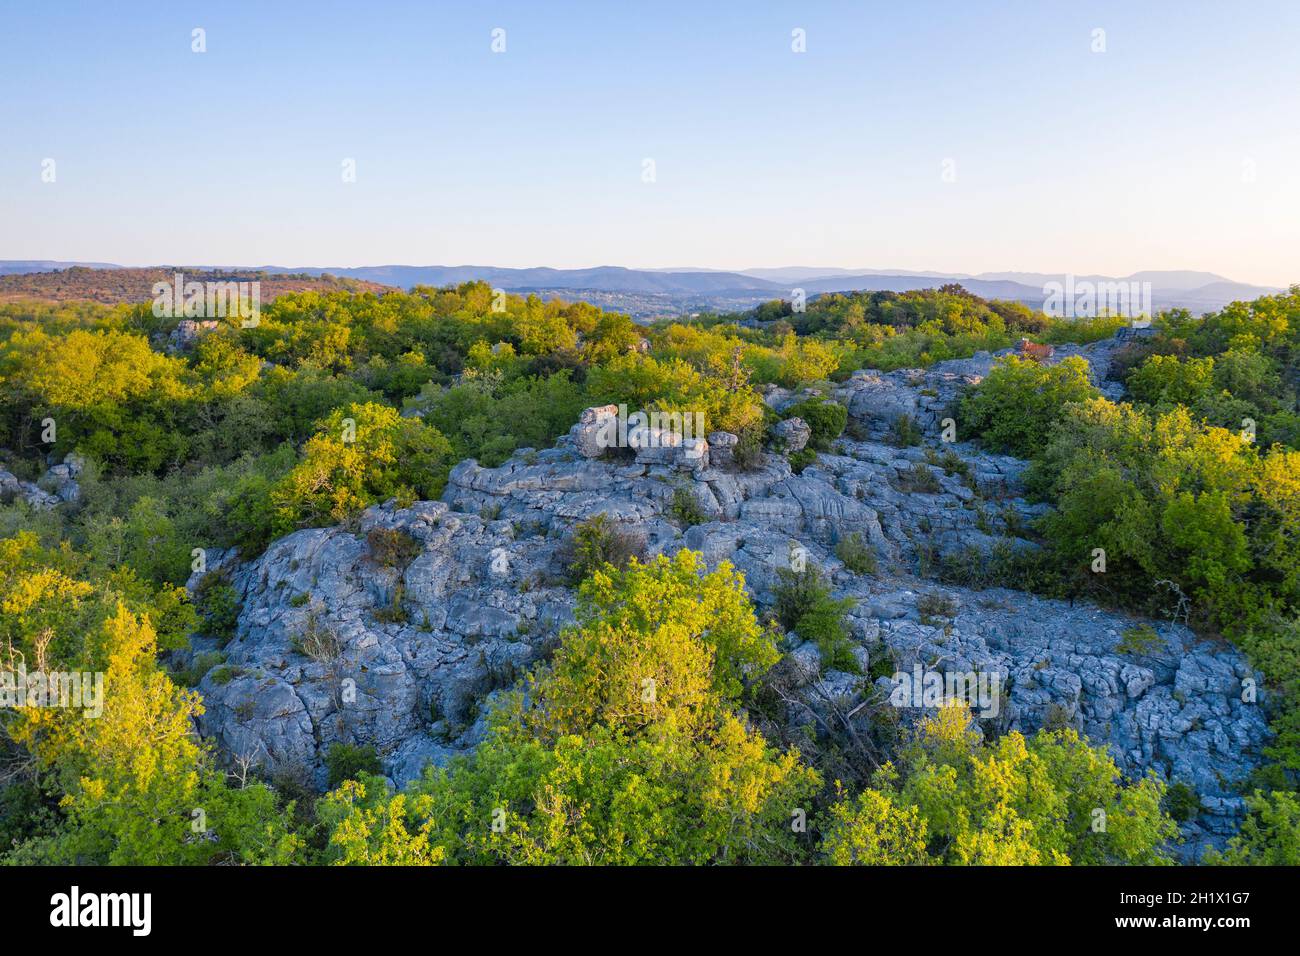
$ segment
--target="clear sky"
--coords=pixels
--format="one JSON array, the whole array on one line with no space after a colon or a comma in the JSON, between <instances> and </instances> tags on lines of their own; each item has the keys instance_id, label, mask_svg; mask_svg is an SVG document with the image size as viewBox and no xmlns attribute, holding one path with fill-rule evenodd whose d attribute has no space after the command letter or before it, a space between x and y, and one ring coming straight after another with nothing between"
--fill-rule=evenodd
<instances>
[{"instance_id":1,"label":"clear sky","mask_svg":"<svg viewBox=\"0 0 1300 956\"><path fill-rule=\"evenodd\" d=\"M1300 2L1145 2L623 3L39 2L0 0L0 258L156 263L351 266L385 263L737 268L800 265L963 271L1026 270L1124 274L1141 269L1203 269L1263 285L1300 281ZM191 52L195 27L205 29L207 53ZM506 52L493 54L491 30L504 28ZM795 28L806 30L806 53L791 50ZM343 183L343 160L355 159L356 182ZM41 181L45 159L54 159L55 182ZM655 182L642 181L645 159L654 160ZM1093 52L1097 28L1104 30L1105 52Z\"/></svg>"}]
</instances>

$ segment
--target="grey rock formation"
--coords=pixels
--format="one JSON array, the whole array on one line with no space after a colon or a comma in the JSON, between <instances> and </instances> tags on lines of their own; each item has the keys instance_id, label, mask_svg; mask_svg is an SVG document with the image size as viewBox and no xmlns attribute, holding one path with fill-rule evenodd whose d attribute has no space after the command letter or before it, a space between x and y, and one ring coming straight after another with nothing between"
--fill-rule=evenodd
<instances>
[{"instance_id":1,"label":"grey rock formation","mask_svg":"<svg viewBox=\"0 0 1300 956\"><path fill-rule=\"evenodd\" d=\"M733 457L735 449L739 442L739 437L731 432L711 432L707 437L711 461L715 466L725 469L731 468L734 463Z\"/></svg>"},{"instance_id":2,"label":"grey rock formation","mask_svg":"<svg viewBox=\"0 0 1300 956\"><path fill-rule=\"evenodd\" d=\"M618 405L607 405L587 408L581 414L578 422L570 429L570 438L578 453L587 458L599 458L610 448L606 440L612 422L617 423Z\"/></svg>"},{"instance_id":3,"label":"grey rock formation","mask_svg":"<svg viewBox=\"0 0 1300 956\"><path fill-rule=\"evenodd\" d=\"M770 456L752 472L730 467L731 441L712 434L701 459L683 471L680 444L669 458L591 457L584 430L602 416L592 410L554 449L516 456L497 469L463 461L453 469L442 501L372 507L354 526L304 530L278 540L261 558L238 567L232 579L244 602L236 636L225 649L228 664L205 677L202 730L229 752L269 765L304 766L320 787L328 746L340 742L375 744L394 783L413 778L427 760L442 763L481 740L486 700L551 650L574 609L561 547L575 524L598 513L637 530L651 554L697 549L710 565L731 561L761 609L772 605L774 585L797 551L825 571L839 595L857 600L849 619L863 675L824 669L813 645L793 643L784 662L800 695L786 715L791 728L814 722L820 712L884 705L892 684L880 671L997 674L1002 693L989 726L1000 731L1070 724L1108 746L1122 771L1184 781L1200 793L1206 809L1188 833L1193 848L1231 833L1243 810L1232 785L1256 766L1268 728L1263 707L1246 691L1252 676L1243 656L1230 646L1199 642L1188 629L1157 622L1161 648L1137 657L1121 649L1123 631L1139 621L1089 605L1065 603L1000 589L978 591L937 585L930 577L935 559L1035 546L1017 534L1044 511L1021 496L1022 462L959 443L898 449L879 440L843 440L796 476L782 456ZM942 408L991 356L917 373L855 376L839 391L862 435L884 435L893 414L906 413L933 432ZM837 543L857 534L878 558L879 575L854 574L834 555ZM377 559L376 536L396 534L413 541L414 558L399 568ZM694 497L707 521L688 527L673 519L673 496L683 489Z\"/></svg>"},{"instance_id":4,"label":"grey rock formation","mask_svg":"<svg viewBox=\"0 0 1300 956\"><path fill-rule=\"evenodd\" d=\"M787 453L797 452L803 450L811 437L811 428L802 418L792 417L776 424L773 428L773 434L780 448Z\"/></svg>"},{"instance_id":5,"label":"grey rock formation","mask_svg":"<svg viewBox=\"0 0 1300 956\"><path fill-rule=\"evenodd\" d=\"M31 507L38 510L50 510L64 503L74 503L80 500L81 490L77 479L84 468L84 459L73 451L67 454L62 462L51 465L43 476L35 483L22 481L5 469L0 468L0 502L9 502L19 499L23 500Z\"/></svg>"},{"instance_id":6,"label":"grey rock formation","mask_svg":"<svg viewBox=\"0 0 1300 956\"><path fill-rule=\"evenodd\" d=\"M165 346L168 351L174 353L187 351L193 348L203 336L218 329L221 324L217 319L205 320L182 319L168 337Z\"/></svg>"},{"instance_id":7,"label":"grey rock formation","mask_svg":"<svg viewBox=\"0 0 1300 956\"><path fill-rule=\"evenodd\" d=\"M979 352L969 358L936 363L927 369L905 369L888 372L860 370L834 392L834 398L849 409L851 415L872 439L885 440L900 419L909 419L926 434L936 436L942 433L946 419L955 419L956 403L961 393L987 375L998 358L1017 353L1014 348L995 353ZM1121 335L1085 346L1065 345L1055 347L1054 354L1042 364L1055 365L1074 355L1088 360L1093 382L1106 397L1117 399L1122 395L1122 386L1107 379L1114 353L1144 331L1124 329Z\"/></svg>"}]
</instances>

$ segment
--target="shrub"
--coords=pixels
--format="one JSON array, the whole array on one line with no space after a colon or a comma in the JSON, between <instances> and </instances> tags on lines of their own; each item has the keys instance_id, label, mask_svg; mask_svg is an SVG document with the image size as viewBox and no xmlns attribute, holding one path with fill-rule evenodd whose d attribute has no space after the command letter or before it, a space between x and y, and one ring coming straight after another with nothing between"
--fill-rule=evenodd
<instances>
[{"instance_id":1,"label":"shrub","mask_svg":"<svg viewBox=\"0 0 1300 956\"><path fill-rule=\"evenodd\" d=\"M1062 704L1054 702L1048 706L1044 716L1042 729L1048 732L1062 731L1072 727L1073 721L1070 709Z\"/></svg>"},{"instance_id":2,"label":"shrub","mask_svg":"<svg viewBox=\"0 0 1300 956\"><path fill-rule=\"evenodd\" d=\"M394 528L373 528L367 535L367 545L371 559L380 566L389 568L404 567L423 551L421 542L402 529Z\"/></svg>"},{"instance_id":3,"label":"shrub","mask_svg":"<svg viewBox=\"0 0 1300 956\"><path fill-rule=\"evenodd\" d=\"M950 450L946 450L934 463L943 470L947 476L959 475L968 479L971 475L971 465L959 455Z\"/></svg>"},{"instance_id":4,"label":"shrub","mask_svg":"<svg viewBox=\"0 0 1300 956\"><path fill-rule=\"evenodd\" d=\"M1122 633L1121 640L1117 646L1117 651L1123 654L1140 655L1151 654L1158 650L1164 642L1151 625L1145 624L1126 628Z\"/></svg>"},{"instance_id":5,"label":"shrub","mask_svg":"<svg viewBox=\"0 0 1300 956\"><path fill-rule=\"evenodd\" d=\"M1300 866L1300 799L1295 792L1283 791L1266 792L1257 790L1245 798L1249 813L1238 834L1229 840L1226 850L1221 853L1212 849L1206 852L1204 862L1214 865L1255 865Z\"/></svg>"},{"instance_id":6,"label":"shrub","mask_svg":"<svg viewBox=\"0 0 1300 956\"><path fill-rule=\"evenodd\" d=\"M903 415L895 419L891 425L889 442L897 447L912 447L920 445L922 440L922 432L919 426L911 416Z\"/></svg>"},{"instance_id":7,"label":"shrub","mask_svg":"<svg viewBox=\"0 0 1300 956\"><path fill-rule=\"evenodd\" d=\"M1167 791L1163 805L1165 810L1173 820L1179 823L1185 823L1195 818L1202 808L1199 796L1195 790L1183 781L1176 781L1170 785Z\"/></svg>"},{"instance_id":8,"label":"shrub","mask_svg":"<svg viewBox=\"0 0 1300 956\"><path fill-rule=\"evenodd\" d=\"M889 866L923 865L931 862L926 850L928 829L915 806L897 806L890 795L868 788L851 800L842 793L830 809L830 819L822 833L822 849L828 863L832 865Z\"/></svg>"},{"instance_id":9,"label":"shrub","mask_svg":"<svg viewBox=\"0 0 1300 956\"><path fill-rule=\"evenodd\" d=\"M572 582L576 584L586 579L594 572L608 565L620 571L625 569L633 558L643 559L645 555L645 543L644 536L619 524L602 512L579 523L560 550L559 557L567 569Z\"/></svg>"},{"instance_id":10,"label":"shrub","mask_svg":"<svg viewBox=\"0 0 1300 956\"><path fill-rule=\"evenodd\" d=\"M424 420L448 438L458 459L474 458L486 467L497 467L504 463L516 449L524 447L545 448L566 432L588 402L582 388L572 380L571 371L563 370L544 378L526 377L504 382L486 376L445 390L431 383L410 405L422 411Z\"/></svg>"},{"instance_id":11,"label":"shrub","mask_svg":"<svg viewBox=\"0 0 1300 956\"><path fill-rule=\"evenodd\" d=\"M225 662L225 655L218 651L210 651L195 655L187 668L177 674L177 681L187 687L196 687L209 672ZM228 680L217 682L225 684Z\"/></svg>"},{"instance_id":12,"label":"shrub","mask_svg":"<svg viewBox=\"0 0 1300 956\"><path fill-rule=\"evenodd\" d=\"M775 588L775 613L783 628L794 631L802 638L816 643L825 666L854 673L861 670L853 654L846 617L856 602L850 598L835 600L818 567L810 565L802 571L778 568L778 582Z\"/></svg>"},{"instance_id":13,"label":"shrub","mask_svg":"<svg viewBox=\"0 0 1300 956\"><path fill-rule=\"evenodd\" d=\"M740 471L752 471L760 467L764 459L763 442L764 429L760 426L744 429L738 436L738 442L733 449L732 458L735 465Z\"/></svg>"},{"instance_id":14,"label":"shrub","mask_svg":"<svg viewBox=\"0 0 1300 956\"><path fill-rule=\"evenodd\" d=\"M1060 597L1072 592L1067 589L1061 561L1045 553L1015 546L1004 539L996 542L990 552L973 546L944 554L939 560L938 577L944 583L981 590L996 587L1002 587Z\"/></svg>"},{"instance_id":15,"label":"shrub","mask_svg":"<svg viewBox=\"0 0 1300 956\"><path fill-rule=\"evenodd\" d=\"M1041 451L1050 429L1061 417L1066 406L1098 397L1098 393L1090 382L1088 361L1075 355L1055 365L1041 365L1034 361L1011 355L1000 359L983 381L969 391L959 404L959 413L963 427L995 448L1027 459Z\"/></svg>"},{"instance_id":16,"label":"shrub","mask_svg":"<svg viewBox=\"0 0 1300 956\"><path fill-rule=\"evenodd\" d=\"M1172 355L1152 355L1135 371L1130 375L1127 384L1134 397L1149 404L1179 404L1194 406L1207 397L1214 386L1215 363L1212 358L1182 360Z\"/></svg>"},{"instance_id":17,"label":"shrub","mask_svg":"<svg viewBox=\"0 0 1300 956\"><path fill-rule=\"evenodd\" d=\"M201 634L229 641L234 636L240 610L239 596L232 585L229 573L223 572L209 572L200 579L196 588L194 602L199 618Z\"/></svg>"},{"instance_id":18,"label":"shrub","mask_svg":"<svg viewBox=\"0 0 1300 956\"><path fill-rule=\"evenodd\" d=\"M796 474L801 474L804 469L815 462L817 457L816 451L811 448L805 448L789 454L788 459L791 469Z\"/></svg>"},{"instance_id":19,"label":"shrub","mask_svg":"<svg viewBox=\"0 0 1300 956\"><path fill-rule=\"evenodd\" d=\"M853 532L841 539L836 545L835 554L844 564L848 570L858 574L875 574L878 569L877 557L869 544L864 541L860 533Z\"/></svg>"},{"instance_id":20,"label":"shrub","mask_svg":"<svg viewBox=\"0 0 1300 956\"><path fill-rule=\"evenodd\" d=\"M311 613L303 630L291 639L291 645L295 651L318 663L326 664L334 662L342 656L343 644L341 639L332 627L320 623L316 614Z\"/></svg>"},{"instance_id":21,"label":"shrub","mask_svg":"<svg viewBox=\"0 0 1300 956\"><path fill-rule=\"evenodd\" d=\"M928 592L918 597L917 608L922 623L929 625L940 619L953 619L958 611L955 602L949 595L933 592Z\"/></svg>"},{"instance_id":22,"label":"shrub","mask_svg":"<svg viewBox=\"0 0 1300 956\"><path fill-rule=\"evenodd\" d=\"M900 474L896 477L894 483L899 490L912 493L937 494L942 492L942 484L929 466L922 462L915 462L908 471Z\"/></svg>"},{"instance_id":23,"label":"shrub","mask_svg":"<svg viewBox=\"0 0 1300 956\"><path fill-rule=\"evenodd\" d=\"M360 779L364 775L376 775L381 772L382 766L376 748L372 745L355 745L343 743L334 743L327 751L324 760L328 773L328 788L332 790L340 786L344 781Z\"/></svg>"},{"instance_id":24,"label":"shrub","mask_svg":"<svg viewBox=\"0 0 1300 956\"><path fill-rule=\"evenodd\" d=\"M551 666L535 673L528 696L511 695L493 715L487 736L474 752L443 770L430 769L400 805L391 797L367 823L352 816L344 823L329 822L333 844L365 837L364 856L411 845L411 836L428 833L427 847L445 847L448 860L461 863L622 864L794 863L806 859L806 839L790 827L792 808L810 806L820 779L793 751L777 752L736 709L746 681L762 676L778 659L772 634L758 624L739 575L725 563L707 573L698 554L685 550L618 573L597 572L581 588L575 626L565 631ZM487 827L496 810L505 827Z\"/></svg>"},{"instance_id":25,"label":"shrub","mask_svg":"<svg viewBox=\"0 0 1300 956\"><path fill-rule=\"evenodd\" d=\"M1072 729L1041 731L1030 739L1014 731L988 744L971 725L969 710L963 705L945 707L923 721L900 748L898 759L876 773L872 788L833 811L822 848L832 863L879 863L888 853L900 852L909 863L928 859L948 865L1153 864L1170 862L1164 847L1178 835L1176 825L1161 809L1165 786L1154 774L1127 784L1105 747L1092 747ZM1109 826L1099 834L1091 829L1095 810L1104 811Z\"/></svg>"},{"instance_id":26,"label":"shrub","mask_svg":"<svg viewBox=\"0 0 1300 956\"><path fill-rule=\"evenodd\" d=\"M847 409L838 403L818 397L797 404L787 409L784 414L785 418L798 417L802 419L810 426L811 434L808 447L818 451L828 451L833 441L842 434L847 423L848 415Z\"/></svg>"},{"instance_id":27,"label":"shrub","mask_svg":"<svg viewBox=\"0 0 1300 956\"><path fill-rule=\"evenodd\" d=\"M415 418L404 418L394 409L371 402L338 410L322 421L316 434L306 443L301 461L274 487L271 497L276 510L275 529L280 534L300 528L342 522L370 504L393 496L400 489L412 489L424 499L436 498L441 492L454 457L452 447L439 431Z\"/></svg>"},{"instance_id":28,"label":"shrub","mask_svg":"<svg viewBox=\"0 0 1300 956\"><path fill-rule=\"evenodd\" d=\"M704 523L709 519L703 511L695 494L688 486L678 486L673 493L670 505L670 513L673 518L687 526L691 526Z\"/></svg>"}]
</instances>

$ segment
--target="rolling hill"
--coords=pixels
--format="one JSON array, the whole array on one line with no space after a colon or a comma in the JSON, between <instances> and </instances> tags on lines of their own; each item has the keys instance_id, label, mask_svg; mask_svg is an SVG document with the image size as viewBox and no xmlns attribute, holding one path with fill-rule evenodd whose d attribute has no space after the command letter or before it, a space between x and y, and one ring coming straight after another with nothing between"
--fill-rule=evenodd
<instances>
[{"instance_id":1,"label":"rolling hill","mask_svg":"<svg viewBox=\"0 0 1300 956\"><path fill-rule=\"evenodd\" d=\"M772 299L790 297L796 287L809 295L856 291L902 292L958 283L981 297L1019 301L1036 308L1043 306L1047 282L1065 282L1065 274L1010 272L977 274L801 267L731 271L687 268L664 270L601 266L583 269L509 268L482 265L426 266L393 264L361 267L203 267L231 277L261 276L264 296L309 288L408 289L418 285L441 286L480 279L506 291L578 298L642 318L696 311L742 310ZM0 261L0 298L91 299L104 302L135 301L145 298L152 283L173 273L171 267L127 268L101 263L71 263L43 260ZM1074 281L1150 283L1154 309L1179 307L1201 312L1216 310L1233 301L1252 299L1281 290L1237 282L1212 272L1184 271L1140 271L1127 276L1077 275Z\"/></svg>"}]
</instances>

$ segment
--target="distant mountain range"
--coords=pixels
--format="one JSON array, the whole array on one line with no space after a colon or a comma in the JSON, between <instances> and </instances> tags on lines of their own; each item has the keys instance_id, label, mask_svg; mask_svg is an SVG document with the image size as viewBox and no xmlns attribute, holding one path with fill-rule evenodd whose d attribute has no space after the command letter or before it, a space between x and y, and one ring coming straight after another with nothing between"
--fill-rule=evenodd
<instances>
[{"instance_id":1,"label":"distant mountain range","mask_svg":"<svg viewBox=\"0 0 1300 956\"><path fill-rule=\"evenodd\" d=\"M762 268L739 271L725 271L688 267L672 269L633 269L611 266L577 269L527 268L521 269L471 265L453 266L382 265L356 268L335 267L225 266L155 267L166 269L221 269L272 274L327 275L407 289L417 285L439 286L479 279L511 292L565 295L642 317L682 314L686 312L743 309L771 299L790 297L796 287L809 296L832 292L865 291L907 291L957 283L981 297L1020 301L1037 308L1043 306L1047 283L1067 283L1066 274L1014 272L968 274L927 271L806 267ZM1194 271L1144 271L1121 277L1074 275L1074 283L1150 283L1153 309L1180 307L1197 312L1216 310L1235 300L1248 300L1281 290L1237 282L1213 273ZM0 260L0 276L58 271L77 266L99 269L123 268L105 263Z\"/></svg>"}]
</instances>

